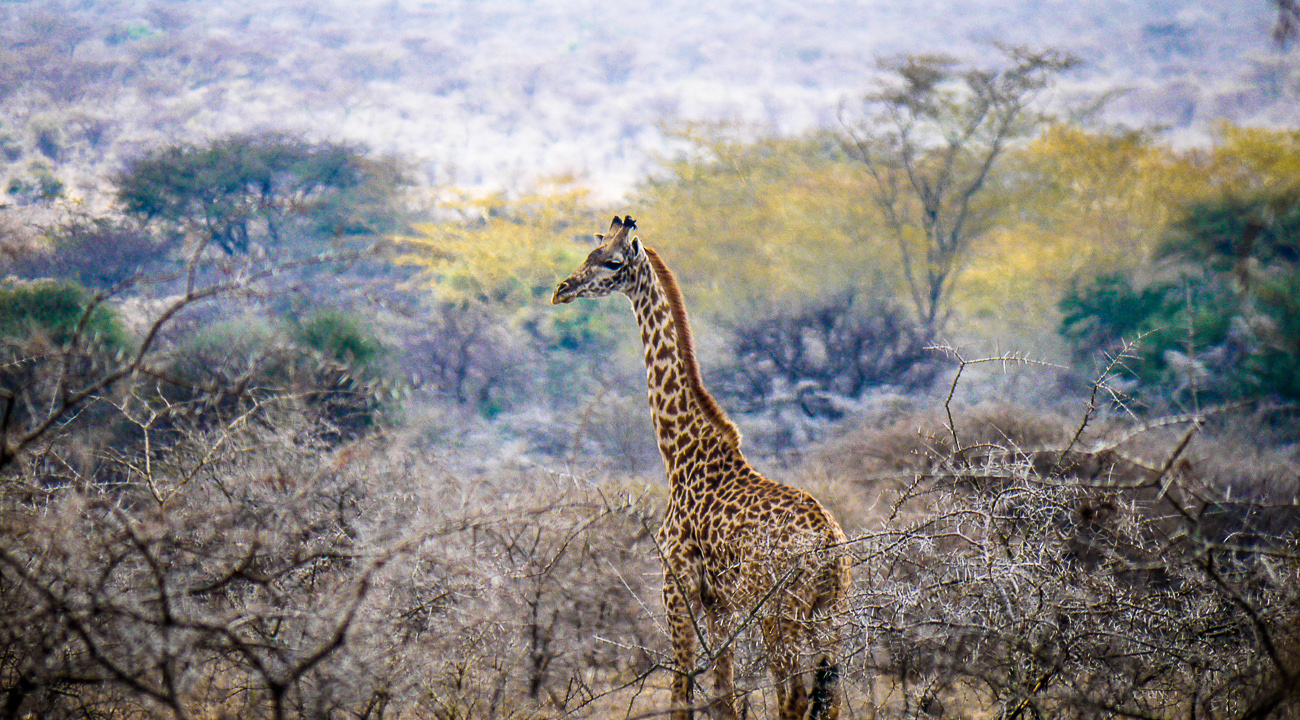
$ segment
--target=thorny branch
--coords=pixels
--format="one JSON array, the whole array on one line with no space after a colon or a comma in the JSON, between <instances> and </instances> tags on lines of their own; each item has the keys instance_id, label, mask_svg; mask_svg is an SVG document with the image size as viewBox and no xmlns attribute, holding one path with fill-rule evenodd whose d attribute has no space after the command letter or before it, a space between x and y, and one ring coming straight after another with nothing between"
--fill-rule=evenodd
<instances>
[{"instance_id":1,"label":"thorny branch","mask_svg":"<svg viewBox=\"0 0 1300 720\"><path fill-rule=\"evenodd\" d=\"M1230 500L1227 490L1199 477L1196 442L1206 424L1205 415L1155 419L1089 434L1117 356L1094 384L1081 421L1059 423L1060 444L1026 441L1013 429L1003 445L965 442L966 436L997 436L956 404L957 384L968 364L1023 360L1015 355L968 360L952 350L959 363L943 412L951 462L927 463L892 486L880 480L879 491L894 495L882 525L862 531L851 540L858 563L854 614L865 679L874 673L905 694L897 702L923 705L940 696L997 698L1003 719L1031 716L1084 717L1091 708L1130 717L1164 717L1194 697L1197 718L1261 718L1289 703L1299 667L1291 648L1300 638L1300 541L1293 533L1300 516L1294 483L1283 497ZM1105 480L1098 483L1064 472L1085 455ZM1121 448L1143 446L1154 462L1129 461ZM1161 431L1182 427L1172 438Z\"/></svg>"}]
</instances>

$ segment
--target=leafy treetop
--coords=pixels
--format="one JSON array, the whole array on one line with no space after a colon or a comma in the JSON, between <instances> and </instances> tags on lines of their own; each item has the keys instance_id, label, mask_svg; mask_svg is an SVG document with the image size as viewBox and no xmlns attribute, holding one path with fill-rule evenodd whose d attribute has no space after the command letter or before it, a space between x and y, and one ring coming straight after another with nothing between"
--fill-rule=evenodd
<instances>
[{"instance_id":1,"label":"leafy treetop","mask_svg":"<svg viewBox=\"0 0 1300 720\"><path fill-rule=\"evenodd\" d=\"M648 242L663 253L689 293L693 309L720 318L752 313L755 305L786 304L795 299L820 298L857 290L875 291L880 283L892 284L896 253L890 245L880 241L880 222L858 200L863 171L846 157L833 135L817 134L799 138L744 139L736 127L701 124L684 128L679 136L689 143L690 151L664 163L664 173L643 183L634 202L641 226L650 234Z\"/></svg>"},{"instance_id":2,"label":"leafy treetop","mask_svg":"<svg viewBox=\"0 0 1300 720\"><path fill-rule=\"evenodd\" d=\"M870 179L864 186L866 200L876 207L898 249L902 272L918 321L932 333L941 331L952 316L952 297L959 277L971 255L973 245L999 224L1003 206L989 200L994 170L1014 141L1030 136L1050 118L1042 98L1059 74L1078 64L1076 57L1050 50L1037 51L1004 46L1001 66L971 67L946 57L912 56L884 64L889 80L863 98L859 109L844 108L844 147L867 169Z\"/></svg>"},{"instance_id":3,"label":"leafy treetop","mask_svg":"<svg viewBox=\"0 0 1300 720\"><path fill-rule=\"evenodd\" d=\"M394 195L403 178L392 162L370 160L359 146L330 142L311 143L287 134L228 135L204 145L175 145L157 149L136 160L115 177L117 199L126 211L148 222L158 221L213 243L228 254L247 253L254 242L280 243L290 239L286 235L291 229L309 235L339 235L388 231Z\"/></svg>"}]
</instances>

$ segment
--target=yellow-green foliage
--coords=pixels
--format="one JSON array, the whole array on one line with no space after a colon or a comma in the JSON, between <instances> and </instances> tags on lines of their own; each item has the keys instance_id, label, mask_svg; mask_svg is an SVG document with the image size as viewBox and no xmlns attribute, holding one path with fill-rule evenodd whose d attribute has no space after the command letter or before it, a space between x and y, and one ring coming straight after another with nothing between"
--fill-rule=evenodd
<instances>
[{"instance_id":1,"label":"yellow-green foliage","mask_svg":"<svg viewBox=\"0 0 1300 720\"><path fill-rule=\"evenodd\" d=\"M460 195L439 202L438 210L457 219L417 224L413 235L397 238L406 251L398 261L419 266L427 272L422 276L441 301L479 302L516 307L546 302L556 283L575 268L593 245L582 240L603 229L600 224L607 214L588 205L588 192L567 179L562 179L512 201L499 194L481 198Z\"/></svg>"},{"instance_id":2,"label":"yellow-green foliage","mask_svg":"<svg viewBox=\"0 0 1300 720\"><path fill-rule=\"evenodd\" d=\"M1129 271L1148 263L1168 224L1190 203L1290 186L1300 175L1300 132L1221 127L1213 147L1176 151L1144 132L1109 133L1090 132L1070 125L1057 125L1010 154L1000 176L999 199L1009 210L976 248L958 286L955 301L958 312L977 328L1047 334L1056 325L1055 304L1075 277Z\"/></svg>"},{"instance_id":3,"label":"yellow-green foliage","mask_svg":"<svg viewBox=\"0 0 1300 720\"><path fill-rule=\"evenodd\" d=\"M1219 128L1217 145L1210 151L1186 153L1184 157L1192 172L1206 183L1203 199L1213 199L1215 193L1240 196L1246 196L1256 193L1273 193L1295 188L1300 184L1300 129L1273 130L1257 128L1243 128L1225 124Z\"/></svg>"},{"instance_id":4,"label":"yellow-green foliage","mask_svg":"<svg viewBox=\"0 0 1300 720\"><path fill-rule=\"evenodd\" d=\"M834 137L823 134L791 139L768 137L749 142L730 138L717 126L695 126L682 133L694 152L665 163L666 174L643 185L633 203L647 243L661 252L687 288L693 307L725 315L755 303L787 300L841 290L849 285L873 284L880 273L893 273L896 255L862 204L862 169L843 156Z\"/></svg>"},{"instance_id":5,"label":"yellow-green foliage","mask_svg":"<svg viewBox=\"0 0 1300 720\"><path fill-rule=\"evenodd\" d=\"M1177 196L1168 192L1175 159L1142 131L1114 135L1091 133L1071 126L1057 125L1008 157L995 196L1007 209L975 249L954 298L958 311L969 320L1014 318L1018 328L1048 332L1055 327L1054 306L1067 284L1082 271L1112 271L1129 267L1148 255L1160 228L1168 221Z\"/></svg>"},{"instance_id":6,"label":"yellow-green foliage","mask_svg":"<svg viewBox=\"0 0 1300 720\"><path fill-rule=\"evenodd\" d=\"M433 291L442 301L491 303L513 313L545 306L555 283L576 267L591 246L588 235L603 230L608 214L627 212L637 218L643 240L663 254L682 282L693 310L717 318L730 318L770 303L784 304L854 287L892 290L904 298L897 245L866 193L870 179L862 165L846 157L833 135L821 133L795 138L740 139L720 126L692 126L681 132L691 151L664 163L664 173L646 182L624 207L597 210L577 184L564 178L519 199L456 197L439 208L458 219L422 225L405 242L404 261L424 267ZM1300 132L1221 127L1211 148L1176 151L1146 132L1095 132L1064 124L1052 126L1027 144L1010 149L994 173L982 211L990 229L973 244L953 295L958 336L1014 340L1055 337L1056 303L1077 276L1130 271L1147 263L1168 224L1188 203L1289 187L1300 179ZM590 303L547 310L547 323L569 324L554 340L559 345L577 345L608 330L609 316L624 309L607 303L595 308Z\"/></svg>"},{"instance_id":7,"label":"yellow-green foliage","mask_svg":"<svg viewBox=\"0 0 1300 720\"><path fill-rule=\"evenodd\" d=\"M480 305L504 321L526 326L541 343L553 347L577 348L627 335L617 318L628 315L625 302L578 303L550 308L550 297L557 283L577 268L594 245L593 233L604 231L614 211L594 207L589 201L589 193L570 178L559 178L515 200L496 195L480 198L462 195L441 201L438 211L455 219L416 225L415 234L397 239L405 251L398 262L423 268L421 278L439 302L462 306Z\"/></svg>"}]
</instances>

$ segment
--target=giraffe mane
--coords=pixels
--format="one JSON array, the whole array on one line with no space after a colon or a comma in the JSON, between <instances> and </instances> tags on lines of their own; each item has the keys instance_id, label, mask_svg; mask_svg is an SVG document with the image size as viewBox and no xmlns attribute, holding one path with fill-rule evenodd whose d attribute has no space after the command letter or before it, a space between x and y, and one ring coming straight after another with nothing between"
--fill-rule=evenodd
<instances>
[{"instance_id":1,"label":"giraffe mane","mask_svg":"<svg viewBox=\"0 0 1300 720\"><path fill-rule=\"evenodd\" d=\"M655 251L645 246L644 251L668 301L677 336L678 351L685 373L688 386L695 396L701 411L720 433L728 446L738 449L741 442L741 434L739 430L704 386L700 369L694 352L693 339L682 295L674 275Z\"/></svg>"}]
</instances>

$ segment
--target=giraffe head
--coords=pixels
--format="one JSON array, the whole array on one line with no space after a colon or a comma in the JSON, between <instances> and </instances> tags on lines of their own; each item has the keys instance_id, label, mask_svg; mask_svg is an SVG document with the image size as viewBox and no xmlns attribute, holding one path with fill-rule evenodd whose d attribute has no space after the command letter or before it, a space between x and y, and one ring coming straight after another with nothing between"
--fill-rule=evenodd
<instances>
[{"instance_id":1,"label":"giraffe head","mask_svg":"<svg viewBox=\"0 0 1300 720\"><path fill-rule=\"evenodd\" d=\"M634 261L645 256L640 239L629 234L637 226L631 215L620 219L615 215L607 234L595 234L602 244L592 251L580 267L557 286L552 298L552 304L568 303L579 297L602 297L618 291L624 291L634 280L634 273L629 270Z\"/></svg>"}]
</instances>

